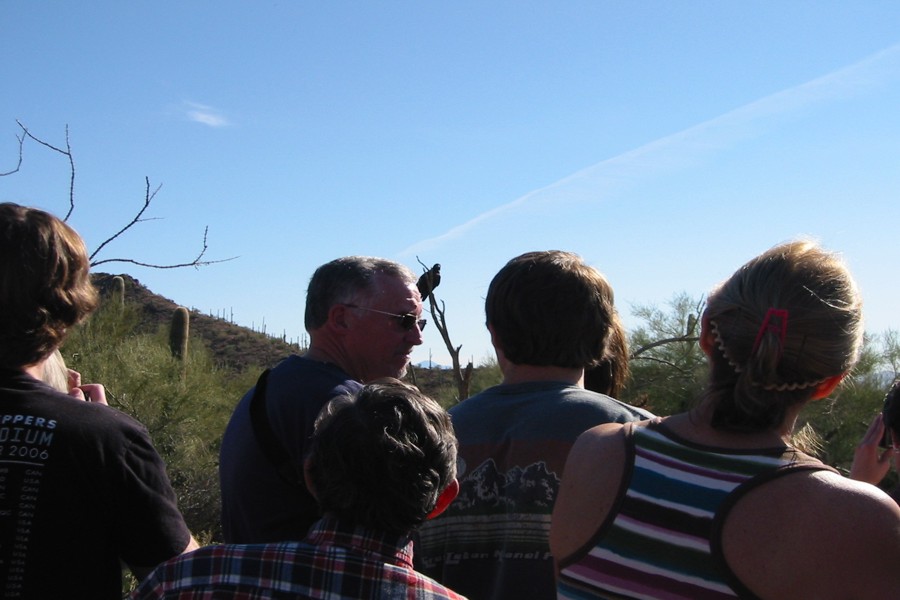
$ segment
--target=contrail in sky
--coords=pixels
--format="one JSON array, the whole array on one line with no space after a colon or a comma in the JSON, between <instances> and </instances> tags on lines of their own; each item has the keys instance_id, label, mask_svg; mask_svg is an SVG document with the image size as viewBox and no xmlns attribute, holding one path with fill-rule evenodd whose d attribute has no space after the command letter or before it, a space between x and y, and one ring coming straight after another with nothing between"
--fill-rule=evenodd
<instances>
[{"instance_id":1,"label":"contrail in sky","mask_svg":"<svg viewBox=\"0 0 900 600\"><path fill-rule=\"evenodd\" d=\"M185 114L189 120L216 128L230 125L229 121L216 109L210 106L191 102L185 102Z\"/></svg>"},{"instance_id":2,"label":"contrail in sky","mask_svg":"<svg viewBox=\"0 0 900 600\"><path fill-rule=\"evenodd\" d=\"M815 79L757 100L719 116L588 167L546 186L532 191L510 202L488 210L438 236L420 241L402 250L400 256L408 256L427 251L462 236L479 225L529 203L552 201L555 197L572 195L587 187L591 198L596 199L602 189L617 183L646 177L654 173L695 163L703 153L725 148L760 131L759 121L789 115L816 103L850 97L900 74L900 43L880 51L858 62Z\"/></svg>"}]
</instances>

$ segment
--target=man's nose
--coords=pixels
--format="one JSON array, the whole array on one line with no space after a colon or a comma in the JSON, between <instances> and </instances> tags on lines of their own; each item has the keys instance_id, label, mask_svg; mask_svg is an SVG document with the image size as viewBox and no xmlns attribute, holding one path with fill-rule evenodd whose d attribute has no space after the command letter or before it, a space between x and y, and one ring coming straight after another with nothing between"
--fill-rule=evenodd
<instances>
[{"instance_id":1,"label":"man's nose","mask_svg":"<svg viewBox=\"0 0 900 600\"><path fill-rule=\"evenodd\" d=\"M423 342L423 336L422 329L417 322L407 333L407 339L415 345L421 345Z\"/></svg>"}]
</instances>

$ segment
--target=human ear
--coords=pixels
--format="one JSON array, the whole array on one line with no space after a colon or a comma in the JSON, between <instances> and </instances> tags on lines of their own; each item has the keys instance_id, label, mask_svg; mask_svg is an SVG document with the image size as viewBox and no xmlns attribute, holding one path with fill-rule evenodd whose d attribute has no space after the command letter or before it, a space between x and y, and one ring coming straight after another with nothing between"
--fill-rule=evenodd
<instances>
[{"instance_id":1,"label":"human ear","mask_svg":"<svg viewBox=\"0 0 900 600\"><path fill-rule=\"evenodd\" d=\"M347 316L348 314L347 306L343 304L333 304L328 311L328 317L326 325L332 328L341 330L348 328Z\"/></svg>"},{"instance_id":2,"label":"human ear","mask_svg":"<svg viewBox=\"0 0 900 600\"><path fill-rule=\"evenodd\" d=\"M314 498L318 501L318 500L312 478L311 473L313 466L311 458L306 458L303 463L303 470L304 482L307 489Z\"/></svg>"}]
</instances>

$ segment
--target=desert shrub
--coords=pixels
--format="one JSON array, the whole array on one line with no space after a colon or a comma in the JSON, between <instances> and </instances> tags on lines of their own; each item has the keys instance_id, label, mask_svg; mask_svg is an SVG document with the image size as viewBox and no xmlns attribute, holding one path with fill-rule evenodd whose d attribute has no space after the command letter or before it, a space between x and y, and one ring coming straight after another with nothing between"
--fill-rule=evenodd
<instances>
[{"instance_id":1,"label":"desert shrub","mask_svg":"<svg viewBox=\"0 0 900 600\"><path fill-rule=\"evenodd\" d=\"M234 406L256 377L257 368L236 374L218 368L201 340L193 338L183 362L173 357L169 348L167 327L154 334L134 333L134 327L127 326L135 309L126 305L124 312L115 311L105 305L71 333L62 350L69 366L81 372L83 381L103 383L106 387L109 404L135 418L147 428L157 449L165 462L182 511L190 528L198 537L212 541L221 538L219 527L220 507L217 465L221 437Z\"/></svg>"},{"instance_id":2,"label":"desert shrub","mask_svg":"<svg viewBox=\"0 0 900 600\"><path fill-rule=\"evenodd\" d=\"M503 376L496 358L494 355L487 355L479 364L473 373L472 380L470 384L470 393L473 395L493 386L498 385L502 382Z\"/></svg>"}]
</instances>

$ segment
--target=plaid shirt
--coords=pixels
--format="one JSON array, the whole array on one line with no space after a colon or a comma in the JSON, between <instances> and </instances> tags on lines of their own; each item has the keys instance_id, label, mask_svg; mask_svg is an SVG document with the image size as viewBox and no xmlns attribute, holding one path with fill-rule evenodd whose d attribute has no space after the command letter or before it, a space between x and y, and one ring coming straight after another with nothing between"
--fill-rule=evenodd
<instances>
[{"instance_id":1,"label":"plaid shirt","mask_svg":"<svg viewBox=\"0 0 900 600\"><path fill-rule=\"evenodd\" d=\"M409 600L464 600L466 599L412 569L412 543L409 538L389 535L350 525L327 516L313 525L304 541L269 544L208 546L173 559L157 567L132 595L131 600L181 599L200 600L223 599L244 600L300 598L342 600L404 599Z\"/></svg>"}]
</instances>

